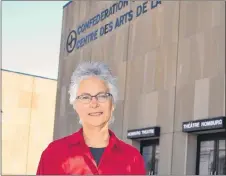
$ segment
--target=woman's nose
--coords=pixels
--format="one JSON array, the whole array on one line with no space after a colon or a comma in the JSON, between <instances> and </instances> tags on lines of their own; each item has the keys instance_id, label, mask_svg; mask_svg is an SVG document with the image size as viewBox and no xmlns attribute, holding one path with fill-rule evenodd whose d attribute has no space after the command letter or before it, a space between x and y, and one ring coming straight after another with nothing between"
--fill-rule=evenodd
<instances>
[{"instance_id":1,"label":"woman's nose","mask_svg":"<svg viewBox=\"0 0 226 176\"><path fill-rule=\"evenodd\" d=\"M92 97L91 102L90 103L91 107L98 107L98 101L96 97Z\"/></svg>"}]
</instances>

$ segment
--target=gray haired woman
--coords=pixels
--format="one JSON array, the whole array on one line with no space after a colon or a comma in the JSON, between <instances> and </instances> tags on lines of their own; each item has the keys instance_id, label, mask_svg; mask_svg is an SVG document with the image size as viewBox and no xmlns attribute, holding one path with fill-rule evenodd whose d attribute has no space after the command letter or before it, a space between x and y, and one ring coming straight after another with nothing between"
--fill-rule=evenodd
<instances>
[{"instance_id":1,"label":"gray haired woman","mask_svg":"<svg viewBox=\"0 0 226 176\"><path fill-rule=\"evenodd\" d=\"M113 131L109 130L109 124L114 120L112 115L117 101L118 91L116 84L116 79L112 74L110 70L106 64L99 62L84 62L79 65L74 72L71 78L71 82L69 91L70 97L70 102L79 116L79 120L82 126L78 131L70 135L52 142L43 152L38 167L37 174L41 175L48 174L65 174L69 175L76 174L82 175L93 174L110 174L114 175L133 174L145 175L145 170L144 161L141 155L137 149L129 145L117 138Z\"/></svg>"}]
</instances>

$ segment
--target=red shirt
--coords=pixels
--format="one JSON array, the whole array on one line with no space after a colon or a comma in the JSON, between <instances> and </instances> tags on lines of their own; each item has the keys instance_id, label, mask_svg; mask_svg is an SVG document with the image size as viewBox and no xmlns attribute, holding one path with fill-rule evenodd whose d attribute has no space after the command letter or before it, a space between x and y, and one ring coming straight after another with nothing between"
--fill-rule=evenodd
<instances>
[{"instance_id":1,"label":"red shirt","mask_svg":"<svg viewBox=\"0 0 226 176\"><path fill-rule=\"evenodd\" d=\"M65 174L69 175L76 174L82 175L89 174L109 174L116 175L131 174L144 175L146 174L145 170L144 161L142 156L137 149L133 147L118 139L113 132L109 129L110 137L109 143L104 152L100 160L98 167L96 165L93 157L88 147L85 143L82 133L82 127L79 131L71 135L58 140L52 142L43 152L38 166L37 175L44 175Z\"/></svg>"}]
</instances>

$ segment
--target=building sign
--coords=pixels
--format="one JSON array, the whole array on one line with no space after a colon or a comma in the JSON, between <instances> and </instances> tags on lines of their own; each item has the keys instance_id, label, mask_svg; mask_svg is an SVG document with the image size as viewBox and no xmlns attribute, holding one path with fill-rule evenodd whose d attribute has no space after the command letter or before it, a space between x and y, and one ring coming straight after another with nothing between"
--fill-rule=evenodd
<instances>
[{"instance_id":1,"label":"building sign","mask_svg":"<svg viewBox=\"0 0 226 176\"><path fill-rule=\"evenodd\" d=\"M160 127L148 127L150 128L146 128L138 129L128 130L127 134L127 138L130 139L142 138L153 137L159 137L160 133Z\"/></svg>"},{"instance_id":2,"label":"building sign","mask_svg":"<svg viewBox=\"0 0 226 176\"><path fill-rule=\"evenodd\" d=\"M84 34L87 30L95 26L101 22L115 14L119 11L127 6L129 2L125 0L121 0L118 2L113 4L113 5L106 9L102 11L93 17L89 19L83 23L79 25L78 25L77 29L73 29L69 34L67 38L66 45L66 49L68 53L71 53L75 48L79 49L91 42L94 41L100 37L106 35L106 34L111 32L138 17L146 13L149 9L153 9L157 7L160 3L161 5L161 0L155 0L141 1L141 4L136 7L135 10L130 10L126 12L115 20L105 24L99 28L92 31L87 34Z\"/></svg>"},{"instance_id":3,"label":"building sign","mask_svg":"<svg viewBox=\"0 0 226 176\"><path fill-rule=\"evenodd\" d=\"M185 132L196 132L200 131L211 130L226 129L226 117L215 117L217 118L205 119L200 120L185 122L183 122L182 127L182 131Z\"/></svg>"}]
</instances>

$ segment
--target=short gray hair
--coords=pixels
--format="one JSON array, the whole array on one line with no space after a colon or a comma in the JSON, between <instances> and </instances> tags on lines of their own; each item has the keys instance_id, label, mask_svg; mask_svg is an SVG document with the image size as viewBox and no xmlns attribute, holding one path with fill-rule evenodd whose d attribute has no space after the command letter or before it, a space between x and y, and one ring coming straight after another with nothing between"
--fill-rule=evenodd
<instances>
[{"instance_id":1,"label":"short gray hair","mask_svg":"<svg viewBox=\"0 0 226 176\"><path fill-rule=\"evenodd\" d=\"M117 79L112 74L112 73L109 68L105 63L99 62L82 62L84 63L80 63L73 73L71 77L71 81L69 89L70 99L69 97L70 104L74 105L73 104L76 98L79 85L81 81L90 77L94 76L104 81L108 86L109 90L113 97L113 103L116 104L116 102L118 99L118 89L116 83Z\"/></svg>"}]
</instances>

